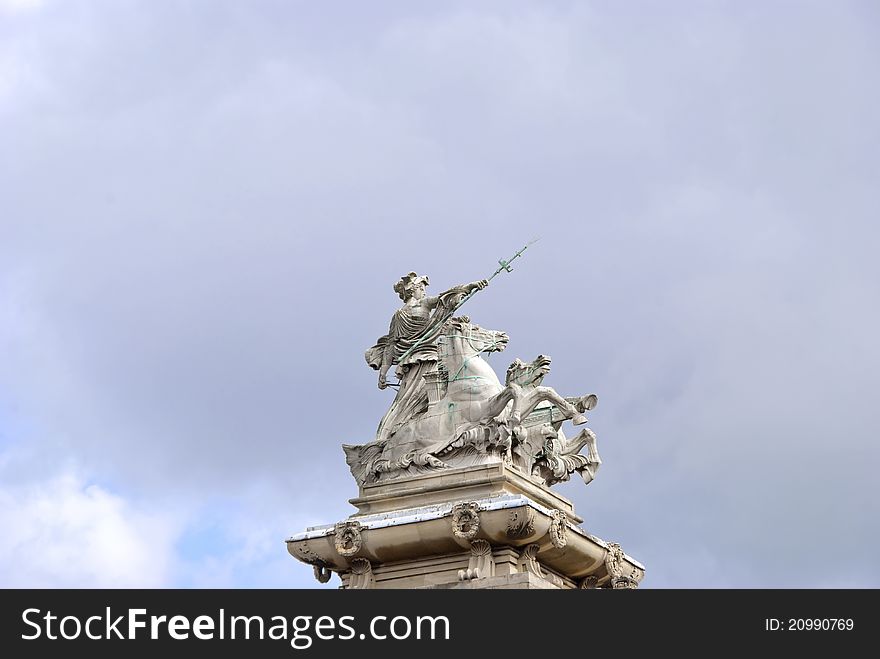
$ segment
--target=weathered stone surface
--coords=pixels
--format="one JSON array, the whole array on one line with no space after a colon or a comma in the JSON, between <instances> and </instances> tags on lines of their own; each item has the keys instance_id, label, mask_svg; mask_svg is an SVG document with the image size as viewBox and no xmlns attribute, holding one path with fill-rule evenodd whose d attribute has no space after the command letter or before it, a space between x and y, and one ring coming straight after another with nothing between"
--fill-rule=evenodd
<instances>
[{"instance_id":1,"label":"weathered stone surface","mask_svg":"<svg viewBox=\"0 0 880 659\"><path fill-rule=\"evenodd\" d=\"M432 586L425 586L425 588L438 589L559 589L561 587L545 579L529 573L517 573L505 575L496 576L483 580L439 584Z\"/></svg>"},{"instance_id":2,"label":"weathered stone surface","mask_svg":"<svg viewBox=\"0 0 880 659\"><path fill-rule=\"evenodd\" d=\"M288 550L295 558L340 573L344 587L396 588L455 587L453 582L481 581L505 575L530 574L550 585L542 586L530 581L528 587L576 588L588 577L595 577L596 587L618 587L623 583L638 585L644 568L614 545L595 537L576 524L580 521L570 502L537 481L503 465L480 465L468 469L452 470L428 476L418 476L363 488L362 496L352 501L362 510L343 522L312 528L288 539ZM357 557L370 565L370 581L365 587L362 577L353 578L351 548L357 544ZM456 533L455 519L461 522L466 515L471 520L466 529ZM529 521L511 534L511 519ZM351 541L350 530L356 528L359 544ZM339 542L339 532L347 533L348 542ZM504 587L527 582L509 581ZM480 521L474 525L472 514Z\"/></svg>"},{"instance_id":3,"label":"weathered stone surface","mask_svg":"<svg viewBox=\"0 0 880 659\"><path fill-rule=\"evenodd\" d=\"M324 584L335 571L345 589L388 588L530 588L553 589L636 588L645 570L615 543L608 543L586 532L571 502L548 487L578 473L588 485L601 464L594 432L586 427L569 439L561 428L567 420L578 426L587 423L584 413L597 407L595 394L565 398L543 383L552 362L545 354L528 363L515 359L507 369L504 384L481 354L502 351L509 341L506 333L479 327L466 316L453 316L459 307L509 266L505 260L489 279L453 287L435 297L426 295L427 278L410 271L393 287L404 303L391 319L389 332L364 354L368 364L379 372L379 389L398 388L372 440L360 445L343 445L346 460L360 490L351 502L358 510L346 520L311 528L288 539L288 552L313 567L315 577ZM397 384L387 382L389 370L396 365Z\"/></svg>"},{"instance_id":4,"label":"weathered stone surface","mask_svg":"<svg viewBox=\"0 0 880 659\"><path fill-rule=\"evenodd\" d=\"M487 280L456 286L435 297L426 295L427 278L410 271L393 286L404 303L392 317L389 332L364 354L368 365L379 371L379 389L396 386L396 396L379 424L375 438L363 445L343 445L351 473L360 486L450 468L502 462L551 484L569 479L572 473L579 473L587 484L593 480L600 463L595 434L585 427L573 438L567 439L560 426L568 419L578 426L588 422L583 413L597 406L595 394L566 399L542 383L550 368L551 359L543 354L528 363L516 358L507 370L504 385L481 354L502 351L508 343L507 333L478 327L466 316L452 316L465 300L489 284ZM396 365L397 385L387 382L388 370Z\"/></svg>"}]
</instances>

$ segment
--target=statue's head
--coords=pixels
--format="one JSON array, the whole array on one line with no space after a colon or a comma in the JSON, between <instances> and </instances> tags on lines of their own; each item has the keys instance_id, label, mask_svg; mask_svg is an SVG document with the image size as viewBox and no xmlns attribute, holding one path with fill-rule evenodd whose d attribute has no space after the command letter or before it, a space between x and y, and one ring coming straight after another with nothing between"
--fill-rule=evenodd
<instances>
[{"instance_id":1,"label":"statue's head","mask_svg":"<svg viewBox=\"0 0 880 659\"><path fill-rule=\"evenodd\" d=\"M429 286L429 280L427 276L420 276L414 272L410 272L401 278L394 286L394 290L400 297L404 301L406 301L415 295L418 297L423 297L425 287Z\"/></svg>"}]
</instances>

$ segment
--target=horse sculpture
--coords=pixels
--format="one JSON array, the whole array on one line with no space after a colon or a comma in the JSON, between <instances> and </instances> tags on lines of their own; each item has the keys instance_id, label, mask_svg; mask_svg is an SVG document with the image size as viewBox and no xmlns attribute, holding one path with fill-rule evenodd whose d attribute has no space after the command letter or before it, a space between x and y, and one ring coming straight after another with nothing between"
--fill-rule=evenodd
<instances>
[{"instance_id":1,"label":"horse sculpture","mask_svg":"<svg viewBox=\"0 0 880 659\"><path fill-rule=\"evenodd\" d=\"M358 446L344 445L347 461L356 480L362 484L438 468L504 461L525 472L539 477L550 483L568 479L570 472L579 471L589 483L600 462L593 432L585 428L574 440L566 440L560 428L567 418L577 425L586 423L585 411L596 405L595 395L566 400L550 387L541 386L542 379L549 371L550 358L542 355L530 364L517 360L509 367L504 385L480 354L503 351L509 339L506 333L482 328L470 322L467 316L448 319L437 341L438 369L425 375L428 402L426 410L400 427L387 439ZM576 455L585 445L590 447L588 457Z\"/></svg>"}]
</instances>

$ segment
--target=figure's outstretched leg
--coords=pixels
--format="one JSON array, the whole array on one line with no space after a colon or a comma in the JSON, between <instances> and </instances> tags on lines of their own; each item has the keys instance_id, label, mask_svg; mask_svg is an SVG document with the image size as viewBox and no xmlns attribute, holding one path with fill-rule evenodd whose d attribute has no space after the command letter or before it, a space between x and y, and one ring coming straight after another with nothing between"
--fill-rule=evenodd
<instances>
[{"instance_id":1,"label":"figure's outstretched leg","mask_svg":"<svg viewBox=\"0 0 880 659\"><path fill-rule=\"evenodd\" d=\"M578 435L570 439L565 440L562 448L560 452L566 455L577 455L584 446L588 447L587 459L591 462L601 463L596 446L596 437L592 430L588 428L583 428Z\"/></svg>"},{"instance_id":2,"label":"figure's outstretched leg","mask_svg":"<svg viewBox=\"0 0 880 659\"><path fill-rule=\"evenodd\" d=\"M578 470L584 480L585 484L589 484L594 478L596 473L602 462L598 452L595 434L591 430L586 438L587 456L588 463L582 468Z\"/></svg>"},{"instance_id":3,"label":"figure's outstretched leg","mask_svg":"<svg viewBox=\"0 0 880 659\"><path fill-rule=\"evenodd\" d=\"M598 452L596 435L588 429L584 429L586 436L587 458L593 468L594 473L602 462Z\"/></svg>"},{"instance_id":4,"label":"figure's outstretched leg","mask_svg":"<svg viewBox=\"0 0 880 659\"><path fill-rule=\"evenodd\" d=\"M566 414L569 419L571 419L574 425L581 425L587 422L587 418L583 414L578 411L574 405L562 397L551 387L540 386L534 388L528 395L528 403L521 415L523 419L536 408L538 404L545 401L549 401L553 403Z\"/></svg>"},{"instance_id":5,"label":"figure's outstretched leg","mask_svg":"<svg viewBox=\"0 0 880 659\"><path fill-rule=\"evenodd\" d=\"M515 394L511 387L506 387L502 391L488 400L481 416L481 421L488 421L497 417L504 411L510 401L515 399ZM516 410L517 404L514 402L513 413Z\"/></svg>"}]
</instances>

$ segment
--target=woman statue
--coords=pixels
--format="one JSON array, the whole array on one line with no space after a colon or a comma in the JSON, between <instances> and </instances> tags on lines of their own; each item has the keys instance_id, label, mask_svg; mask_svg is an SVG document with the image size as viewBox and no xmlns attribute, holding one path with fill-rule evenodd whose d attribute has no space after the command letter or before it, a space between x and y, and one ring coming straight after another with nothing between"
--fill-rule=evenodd
<instances>
[{"instance_id":1,"label":"woman statue","mask_svg":"<svg viewBox=\"0 0 880 659\"><path fill-rule=\"evenodd\" d=\"M376 345L365 352L366 363L379 372L378 385L381 390L389 386L386 380L388 371L392 365L397 365L396 374L400 381L397 394L390 408L379 424L376 440L381 441L390 437L405 423L425 412L428 406L427 390L424 376L437 370L438 360L436 341L441 332L443 324L451 317L463 297L473 291L485 288L489 282L483 280L454 287L436 296L427 296L425 289L429 282L427 277L410 272L399 280L393 287L405 304L392 317L388 334L379 338Z\"/></svg>"}]
</instances>

